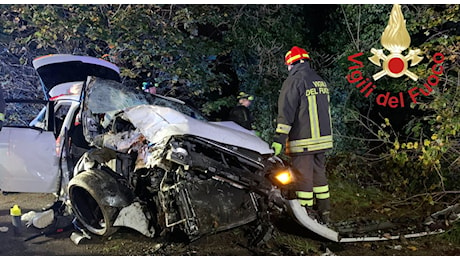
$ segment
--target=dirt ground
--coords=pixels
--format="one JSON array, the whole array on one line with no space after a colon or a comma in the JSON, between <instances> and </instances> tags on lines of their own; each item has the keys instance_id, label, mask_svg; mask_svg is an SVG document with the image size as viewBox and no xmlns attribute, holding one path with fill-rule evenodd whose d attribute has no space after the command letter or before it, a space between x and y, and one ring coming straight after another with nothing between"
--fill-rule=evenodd
<instances>
[{"instance_id":1,"label":"dirt ground","mask_svg":"<svg viewBox=\"0 0 460 260\"><path fill-rule=\"evenodd\" d=\"M8 227L8 231L0 233L0 256L26 256L30 255L53 256L61 255L70 256L103 256L107 255L128 256L161 255L188 256L208 255L221 256L242 256L265 255L282 256L321 255L325 254L343 256L400 256L421 255L432 256L436 255L445 256L453 256L460 255L460 245L446 242L439 235L405 240L406 241L397 240L377 242L367 242L339 244L322 240L293 223L286 225L287 221L281 221L285 224L276 224L275 236L267 245L256 250L246 247L244 230L238 228L205 237L190 243L169 241L165 242L159 238L147 238L132 230L126 229L121 229L110 237L100 237L92 235L90 240L84 238L77 246L70 238L72 230L53 235L37 237L28 241L23 240L43 231L32 227L23 229L21 234L15 235L9 210L14 204L18 204L22 209L23 214L33 210L39 212L53 201L53 196L44 194L16 194L0 195L0 227Z\"/></svg>"}]
</instances>

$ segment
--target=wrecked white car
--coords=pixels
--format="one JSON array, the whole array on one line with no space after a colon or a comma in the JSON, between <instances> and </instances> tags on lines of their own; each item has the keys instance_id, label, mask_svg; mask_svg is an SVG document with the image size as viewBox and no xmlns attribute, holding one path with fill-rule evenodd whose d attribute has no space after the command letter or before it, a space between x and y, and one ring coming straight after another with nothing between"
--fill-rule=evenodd
<instances>
[{"instance_id":1,"label":"wrecked white car","mask_svg":"<svg viewBox=\"0 0 460 260\"><path fill-rule=\"evenodd\" d=\"M290 213L298 223L333 241L338 241L338 234L310 219L303 208L294 200L286 200L293 173L273 153L268 144L251 132L232 122L210 122L197 111L178 99L150 94L134 88L129 88L120 83L119 69L109 62L91 57L68 55L51 55L36 59L33 64L43 84L46 105L35 119L25 120L30 126L6 125L0 133L0 189L5 192L27 192L56 193L58 201L68 206L68 212L74 215L83 228L97 235L110 235L120 227L129 227L149 237L179 232L192 240L207 234L245 225L252 227L250 241L260 243L267 239L271 230L270 215L274 213Z\"/></svg>"},{"instance_id":2,"label":"wrecked white car","mask_svg":"<svg viewBox=\"0 0 460 260\"><path fill-rule=\"evenodd\" d=\"M270 179L271 171L278 162L271 160L272 152L269 145L251 132L232 122L209 122L196 111L177 100L145 93L139 90L128 88L116 81L90 77L86 83L81 115L83 130L86 141L94 147L84 155L76 166L68 187L68 193L73 212L83 225L93 233L101 235L111 234L120 226L128 226L151 238L160 232L181 231L191 239L197 238L205 234L240 226L254 221L266 214L270 203L269 198L279 193Z\"/></svg>"}]
</instances>

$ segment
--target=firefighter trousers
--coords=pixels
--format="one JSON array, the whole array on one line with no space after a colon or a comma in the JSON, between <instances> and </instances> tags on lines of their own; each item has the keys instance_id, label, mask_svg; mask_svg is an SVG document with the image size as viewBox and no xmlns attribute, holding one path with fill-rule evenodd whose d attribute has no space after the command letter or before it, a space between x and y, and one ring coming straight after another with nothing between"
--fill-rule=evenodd
<instances>
[{"instance_id":1,"label":"firefighter trousers","mask_svg":"<svg viewBox=\"0 0 460 260\"><path fill-rule=\"evenodd\" d=\"M317 154L300 155L291 157L292 165L297 171L296 192L297 198L302 206L313 207L315 201L320 212L330 211L329 193L328 180L327 182L325 163L326 160L325 153L315 153Z\"/></svg>"}]
</instances>

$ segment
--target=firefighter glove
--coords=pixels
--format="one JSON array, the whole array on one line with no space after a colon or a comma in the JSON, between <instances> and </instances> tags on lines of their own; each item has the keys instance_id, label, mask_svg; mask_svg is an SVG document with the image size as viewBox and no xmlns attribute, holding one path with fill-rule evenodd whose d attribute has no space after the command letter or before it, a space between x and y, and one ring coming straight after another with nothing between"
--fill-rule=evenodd
<instances>
[{"instance_id":1,"label":"firefighter glove","mask_svg":"<svg viewBox=\"0 0 460 260\"><path fill-rule=\"evenodd\" d=\"M285 145L287 137L287 135L285 134L277 134L279 133L275 134L274 140L271 146L273 148L275 155L276 156L283 152L284 148L285 150Z\"/></svg>"}]
</instances>

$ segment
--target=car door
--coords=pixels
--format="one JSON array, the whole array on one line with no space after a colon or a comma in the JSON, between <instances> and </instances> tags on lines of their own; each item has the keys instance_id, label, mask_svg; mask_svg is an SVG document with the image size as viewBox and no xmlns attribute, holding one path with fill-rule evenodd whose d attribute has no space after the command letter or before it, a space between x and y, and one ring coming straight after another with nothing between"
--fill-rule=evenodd
<instances>
[{"instance_id":1,"label":"car door","mask_svg":"<svg viewBox=\"0 0 460 260\"><path fill-rule=\"evenodd\" d=\"M19 106L15 103L7 102L7 110L5 124L0 133L0 190L4 192L26 192L49 193L56 192L58 188L58 158L55 151L56 140L54 130L54 109L48 109L54 107L54 102L49 102L44 111L40 127L21 125L21 122L30 122L34 120L18 118L14 108Z\"/></svg>"},{"instance_id":2,"label":"car door","mask_svg":"<svg viewBox=\"0 0 460 260\"><path fill-rule=\"evenodd\" d=\"M34 108L37 112L30 118L23 118L25 111L30 112L30 107L25 108L29 103L23 104L19 103L11 104L11 99L7 104L5 125L0 133L0 190L6 192L28 192L51 193L57 192L61 186L61 167L63 179L69 176L70 169L64 169L66 165L59 161L63 153L62 144L64 143L61 137L65 135L65 131L70 129L78 104L78 99L72 98L67 102L62 100L64 95L73 95L72 86L86 80L89 75L120 81L120 69L115 65L99 58L66 54L52 54L39 57L33 60L33 66L39 76L47 106L44 110L42 104ZM65 112L60 113L60 108L64 108L64 104L69 104L65 108ZM56 102L47 100L57 100Z\"/></svg>"}]
</instances>

